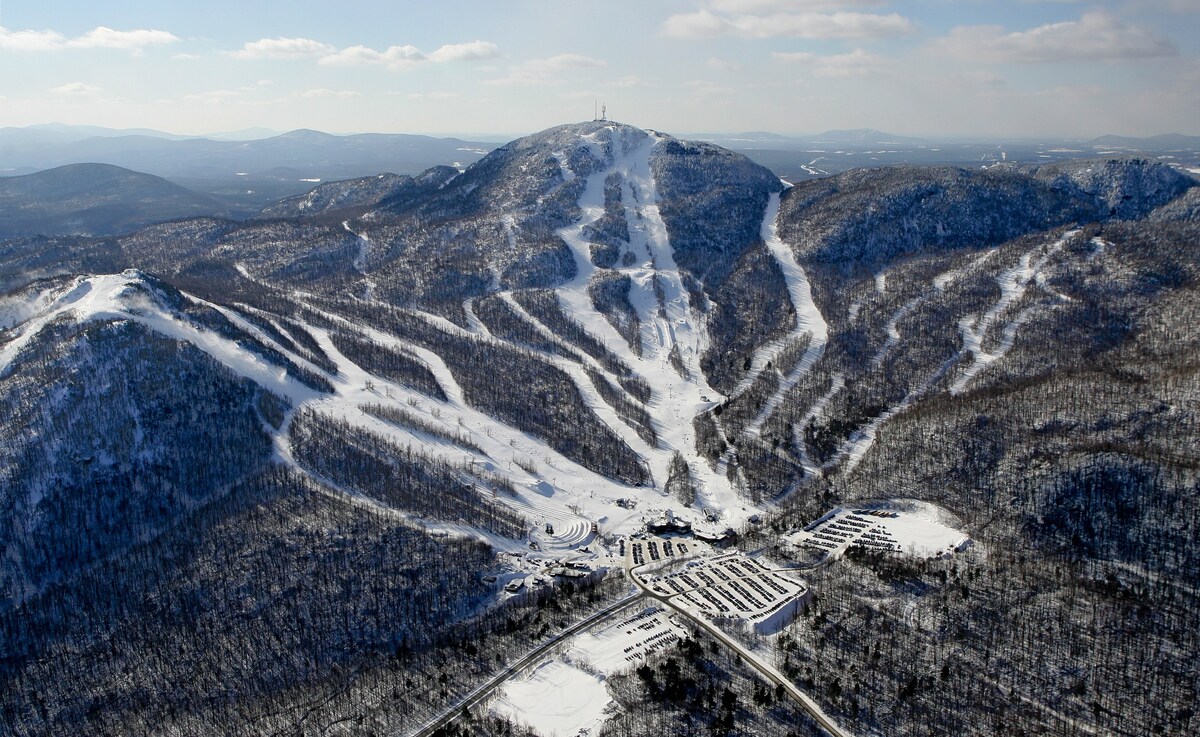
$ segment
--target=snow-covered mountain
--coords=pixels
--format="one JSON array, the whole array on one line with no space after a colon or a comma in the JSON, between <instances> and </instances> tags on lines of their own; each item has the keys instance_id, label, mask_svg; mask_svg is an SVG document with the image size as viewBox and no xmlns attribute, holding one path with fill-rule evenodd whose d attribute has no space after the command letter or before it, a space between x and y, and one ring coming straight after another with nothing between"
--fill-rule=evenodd
<instances>
[{"instance_id":1,"label":"snow-covered mountain","mask_svg":"<svg viewBox=\"0 0 1200 737\"><path fill-rule=\"evenodd\" d=\"M745 527L764 513L782 530L831 501L905 495L936 501L975 522L997 519L1035 545L1084 536L1098 557L1146 544L1156 513L1144 502L1122 530L1087 522L1098 502L1088 490L1094 469L1176 496L1194 480L1189 463L1164 441L1168 426L1194 432L1195 347L1196 180L1162 164L1128 158L980 169L905 167L853 171L787 188L769 171L728 150L618 123L594 121L554 128L500 147L469 167L328 183L244 222L192 217L109 238L33 238L0 243L0 464L1 628L22 644L11 673L22 674L22 721L64 725L89 708L76 702L60 716L38 715L32 662L64 663L72 647L98 647L79 620L64 618L62 648L48 637L58 609L102 571L185 554L179 528L199 519L255 561L260 550L237 534L254 524L289 542L278 553L295 588L273 594L246 580L209 595L229 609L242 589L332 618L372 624L303 643L327 657L347 637L366 652L393 655L408 638L434 648L437 612L456 622L489 598L476 578L438 568L444 587L412 568L405 576L432 604L402 622L378 607L401 607L368 572L319 556L322 579L360 581L371 611L345 612L303 587L304 549L340 518L385 570L408 570L385 540L445 540L476 572L499 565L493 553L597 551L667 511L708 531ZM301 643L271 643L293 663L279 679L299 684ZM1077 400L1082 383L1109 398L1110 418ZM1183 551L1158 567L1177 571L1194 561ZM132 621L154 616L104 598ZM1043 439L1061 453L1050 460L1034 452ZM225 554L204 548L206 571ZM305 499L294 525L283 511ZM187 614L208 623L206 602Z\"/></svg>"}]
</instances>

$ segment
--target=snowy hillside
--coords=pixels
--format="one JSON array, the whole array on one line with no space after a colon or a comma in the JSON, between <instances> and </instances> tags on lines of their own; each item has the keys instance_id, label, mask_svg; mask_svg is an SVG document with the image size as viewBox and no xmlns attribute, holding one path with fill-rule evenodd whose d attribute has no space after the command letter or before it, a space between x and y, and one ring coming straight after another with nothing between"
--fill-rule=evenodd
<instances>
[{"instance_id":1,"label":"snowy hillside","mask_svg":"<svg viewBox=\"0 0 1200 737\"><path fill-rule=\"evenodd\" d=\"M1102 641L1145 672L1163 650L1141 641L1195 642L1182 623L1195 589L1171 587L1195 571L1197 380L1196 180L1160 164L1131 158L981 169L902 167L854 171L790 186L739 154L619 123L595 121L552 128L502 146L467 168L327 183L242 223L197 216L106 238L32 237L0 243L0 638L17 644L0 662L0 681L16 695L0 717L18 735L69 729L100 713L96 734L169 723L166 733L195 734L231 720L283 730L319 711L330 725L355 718L363 731L408 732L573 621L629 596L623 543L657 520L714 539L731 527L745 545L813 578L818 609L755 650L859 733L909 734L908 703L969 734L982 706L997 714L1038 689L1063 694L1055 709L1082 725L1097 721L1092 705L1131 715L1136 699L1114 686L1120 664L1106 661L1085 685L1064 670L1070 651ZM810 558L846 541L799 533L833 510L909 557L843 544L837 566ZM1025 650L1004 657L1006 690L978 687L954 668L983 672L1003 643L1041 641L1038 621L1055 630L1053 668ZM957 521L935 535L903 515L874 519L901 498L912 509L946 508ZM511 681L500 714L547 693L552 667ZM569 676L599 694L607 677L631 689L619 659ZM1156 724L1173 729L1187 701L1179 684L1167 686ZM97 665L82 690L66 688L80 652ZM1131 612L1134 590L1157 599L1158 621ZM814 668L831 651L842 665L836 690ZM953 619L965 610L1004 633L1004 642ZM1029 733L1044 727L1047 715L1033 710L1013 718ZM672 670L650 648L641 680ZM117 682L145 692L104 707ZM584 725L613 716L570 703ZM203 682L193 698L175 686L195 673ZM1128 635L1113 622L1137 621L1151 635ZM1095 622L1085 642L1064 623ZM1015 600L1014 576L1035 595ZM756 708L770 710L769 693L756 691Z\"/></svg>"}]
</instances>

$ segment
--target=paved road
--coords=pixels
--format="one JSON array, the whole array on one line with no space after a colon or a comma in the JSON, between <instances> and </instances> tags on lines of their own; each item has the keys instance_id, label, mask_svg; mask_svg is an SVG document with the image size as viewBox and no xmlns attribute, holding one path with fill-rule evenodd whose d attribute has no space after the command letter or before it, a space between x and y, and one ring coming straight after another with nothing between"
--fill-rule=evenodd
<instances>
[{"instance_id":1,"label":"paved road","mask_svg":"<svg viewBox=\"0 0 1200 737\"><path fill-rule=\"evenodd\" d=\"M506 668L491 679L451 705L439 716L414 733L412 737L427 737L440 728L450 723L460 716L464 709L470 709L488 697L497 687L546 655L548 651L565 640L595 625L621 610L631 606L643 598L643 593L636 593L623 598L559 633L529 653L520 660Z\"/></svg>"},{"instance_id":2,"label":"paved road","mask_svg":"<svg viewBox=\"0 0 1200 737\"><path fill-rule=\"evenodd\" d=\"M808 696L773 666L762 661L739 642L728 635L705 617L699 616L671 601L671 597L662 596L646 586L634 571L630 569L630 577L646 596L660 602L693 622L738 654L745 662L754 668L771 683L782 687L803 710L808 713L818 725L833 737L851 737L850 733L843 730Z\"/></svg>"}]
</instances>

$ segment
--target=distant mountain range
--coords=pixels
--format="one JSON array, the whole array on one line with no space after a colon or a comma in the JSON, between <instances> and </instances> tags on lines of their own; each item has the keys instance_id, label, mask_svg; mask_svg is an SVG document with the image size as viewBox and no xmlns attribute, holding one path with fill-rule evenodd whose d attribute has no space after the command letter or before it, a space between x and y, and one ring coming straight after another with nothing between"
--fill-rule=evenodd
<instances>
[{"instance_id":1,"label":"distant mountain range","mask_svg":"<svg viewBox=\"0 0 1200 737\"><path fill-rule=\"evenodd\" d=\"M1181 149L1195 149L1200 148L1200 136L1192 136L1177 134L1163 134L1154 136L1141 138L1115 135L1106 135L1092 139L1089 143L1095 146L1111 146L1153 151L1176 148Z\"/></svg>"},{"instance_id":2,"label":"distant mountain range","mask_svg":"<svg viewBox=\"0 0 1200 737\"><path fill-rule=\"evenodd\" d=\"M496 144L417 135L387 134L333 135L311 130L298 130L253 140L243 140L267 131L260 129L235 132L204 138L177 136L147 129L118 130L85 126L50 125L0 129L0 175L22 175L69 164L102 163L152 174L216 198L229 210L248 216L276 200L305 192L321 181L355 178L386 172L413 175L439 165L466 167L494 148Z\"/></svg>"},{"instance_id":3,"label":"distant mountain range","mask_svg":"<svg viewBox=\"0 0 1200 737\"><path fill-rule=\"evenodd\" d=\"M693 137L736 149L752 146L758 148L787 148L834 144L856 147L903 143L907 144L926 143L926 139L896 135L872 129L850 129L846 130L829 130L819 134L790 136L761 131L726 134L700 134Z\"/></svg>"},{"instance_id":4,"label":"distant mountain range","mask_svg":"<svg viewBox=\"0 0 1200 737\"><path fill-rule=\"evenodd\" d=\"M457 162L464 166L480 158L495 146L486 143L403 134L367 134L340 136L304 129L257 140L221 140L177 137L146 130L122 131L76 127L66 130L54 127L0 129L0 172L25 173L73 163L106 163L166 177L216 177L278 175L286 169L297 179L322 179L347 178L385 171L414 174L438 164Z\"/></svg>"},{"instance_id":5,"label":"distant mountain range","mask_svg":"<svg viewBox=\"0 0 1200 737\"><path fill-rule=\"evenodd\" d=\"M214 199L189 190L159 177L105 164L72 164L28 175L0 178L0 239L31 235L112 235L129 231L150 223L186 217L227 214L225 207Z\"/></svg>"}]
</instances>

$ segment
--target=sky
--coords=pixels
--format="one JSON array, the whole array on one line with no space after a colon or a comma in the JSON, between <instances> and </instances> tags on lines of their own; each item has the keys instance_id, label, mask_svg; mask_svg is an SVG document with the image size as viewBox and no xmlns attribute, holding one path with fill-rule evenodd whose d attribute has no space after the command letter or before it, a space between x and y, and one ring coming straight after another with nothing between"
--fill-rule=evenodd
<instances>
[{"instance_id":1,"label":"sky","mask_svg":"<svg viewBox=\"0 0 1200 737\"><path fill-rule=\"evenodd\" d=\"M1172 132L1200 135L1200 0L588 0L246 0L81 2L76 0L0 0L0 127L57 122L197 134L260 127L281 131L308 127L335 133L374 132L503 137L592 118L596 101L607 103L609 118L678 134L754 131L800 134L847 128L874 128L897 134L922 136L1087 138L1108 133L1141 136Z\"/></svg>"}]
</instances>

